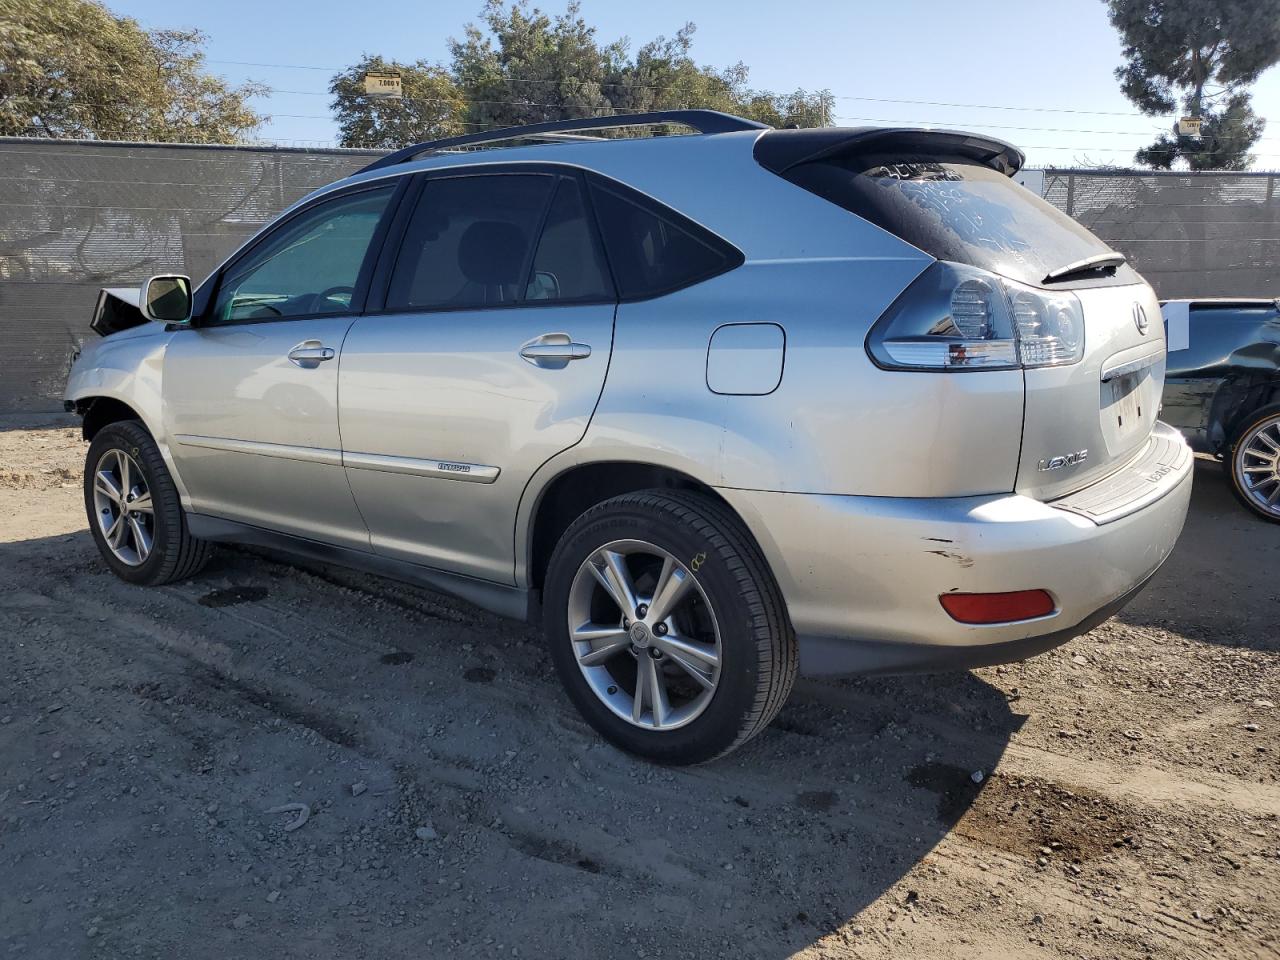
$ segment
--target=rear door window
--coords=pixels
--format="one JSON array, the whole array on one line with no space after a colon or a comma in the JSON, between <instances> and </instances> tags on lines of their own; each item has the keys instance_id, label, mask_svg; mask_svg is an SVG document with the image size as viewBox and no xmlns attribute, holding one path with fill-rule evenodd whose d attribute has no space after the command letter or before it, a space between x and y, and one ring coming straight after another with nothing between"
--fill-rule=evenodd
<instances>
[{"instance_id":1,"label":"rear door window","mask_svg":"<svg viewBox=\"0 0 1280 960\"><path fill-rule=\"evenodd\" d=\"M641 299L660 295L707 279L740 265L744 259L738 250L717 236L677 213L618 185L603 182L592 178L591 193L618 292L622 299Z\"/></svg>"},{"instance_id":2,"label":"rear door window","mask_svg":"<svg viewBox=\"0 0 1280 960\"><path fill-rule=\"evenodd\" d=\"M1051 271L1112 250L1105 243L1074 220L1000 172L966 160L932 156L880 156L856 153L801 164L785 172L786 179L860 216L938 259L971 265L1023 282L1040 285ZM1098 273L1054 284L1058 288L1138 282L1137 273L1124 265L1109 275Z\"/></svg>"},{"instance_id":3,"label":"rear door window","mask_svg":"<svg viewBox=\"0 0 1280 960\"><path fill-rule=\"evenodd\" d=\"M425 185L403 239L387 292L386 309L396 311L510 306L523 300L529 281L534 244L558 178L549 174L495 174L432 178Z\"/></svg>"},{"instance_id":4,"label":"rear door window","mask_svg":"<svg viewBox=\"0 0 1280 960\"><path fill-rule=\"evenodd\" d=\"M582 186L577 177L561 177L540 236L526 293L527 301L592 302L612 301L614 293L584 201Z\"/></svg>"}]
</instances>

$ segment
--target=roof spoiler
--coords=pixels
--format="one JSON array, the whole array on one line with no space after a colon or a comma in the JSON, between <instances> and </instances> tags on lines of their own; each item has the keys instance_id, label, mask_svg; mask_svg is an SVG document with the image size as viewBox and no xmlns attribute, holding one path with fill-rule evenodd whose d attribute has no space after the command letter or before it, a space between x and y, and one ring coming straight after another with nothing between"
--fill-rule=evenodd
<instances>
[{"instance_id":1,"label":"roof spoiler","mask_svg":"<svg viewBox=\"0 0 1280 960\"><path fill-rule=\"evenodd\" d=\"M1025 162L1025 155L1011 144L994 138L956 131L915 128L821 128L767 131L755 143L754 154L757 162L780 176L796 166L846 154L899 152L958 156L978 162L1008 176L1013 176Z\"/></svg>"},{"instance_id":2,"label":"roof spoiler","mask_svg":"<svg viewBox=\"0 0 1280 960\"><path fill-rule=\"evenodd\" d=\"M414 144L380 158L358 171L363 173L410 161L424 154L452 148L474 146L514 139L549 140L564 140L568 134L580 131L605 130L629 126L672 124L686 126L704 134L772 129L765 124L713 110L689 109L658 111L635 114L620 114L601 117L552 121L504 128Z\"/></svg>"}]
</instances>

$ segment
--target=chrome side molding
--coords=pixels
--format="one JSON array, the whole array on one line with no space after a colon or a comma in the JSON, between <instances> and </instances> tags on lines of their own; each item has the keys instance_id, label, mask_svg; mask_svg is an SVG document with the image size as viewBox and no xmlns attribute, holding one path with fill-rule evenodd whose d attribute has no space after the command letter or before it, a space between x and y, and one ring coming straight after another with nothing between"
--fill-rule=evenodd
<instances>
[{"instance_id":1,"label":"chrome side molding","mask_svg":"<svg viewBox=\"0 0 1280 960\"><path fill-rule=\"evenodd\" d=\"M174 441L185 446L316 463L380 472L404 474L486 484L494 483L500 474L500 467L463 462L346 452L338 450L253 441L190 435L175 435Z\"/></svg>"},{"instance_id":2,"label":"chrome side molding","mask_svg":"<svg viewBox=\"0 0 1280 960\"><path fill-rule=\"evenodd\" d=\"M172 438L180 445L221 451L264 456L306 462L340 466L342 462L341 450L283 444L268 442L178 434Z\"/></svg>"},{"instance_id":3,"label":"chrome side molding","mask_svg":"<svg viewBox=\"0 0 1280 960\"><path fill-rule=\"evenodd\" d=\"M454 480L475 483L491 484L498 479L500 468L495 466L431 459L423 459L362 453L344 452L342 459L345 466L349 468Z\"/></svg>"}]
</instances>

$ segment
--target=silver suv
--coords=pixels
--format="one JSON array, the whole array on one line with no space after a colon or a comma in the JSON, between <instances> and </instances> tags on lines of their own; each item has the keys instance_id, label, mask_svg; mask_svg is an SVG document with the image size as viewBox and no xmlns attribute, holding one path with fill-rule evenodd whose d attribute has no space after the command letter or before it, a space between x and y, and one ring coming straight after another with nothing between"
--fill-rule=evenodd
<instances>
[{"instance_id":1,"label":"silver suv","mask_svg":"<svg viewBox=\"0 0 1280 960\"><path fill-rule=\"evenodd\" d=\"M303 199L239 250L193 292L185 277L153 277L141 291L103 291L94 327L118 331L87 348L72 370L66 396L90 440L84 488L91 529L106 563L126 581L154 586L196 573L218 540L267 545L430 585L507 616L542 621L551 658L576 708L613 744L664 763L704 762L740 746L776 716L798 674L960 668L1026 658L1084 632L1120 608L1166 559L1182 527L1191 487L1192 456L1177 432L1156 421L1166 360L1160 309L1149 285L1092 234L1009 179L1023 159L1011 145L972 134L906 129L776 130L714 112L682 111L535 126L411 146ZM606 126L664 131L676 124L695 130L689 136L601 137Z\"/></svg>"}]
</instances>

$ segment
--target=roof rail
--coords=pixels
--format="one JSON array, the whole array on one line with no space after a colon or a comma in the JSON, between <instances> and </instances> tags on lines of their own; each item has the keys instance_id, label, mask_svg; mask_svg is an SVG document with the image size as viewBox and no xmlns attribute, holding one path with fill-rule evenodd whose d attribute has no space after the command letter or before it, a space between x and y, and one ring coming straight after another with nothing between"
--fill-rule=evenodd
<instances>
[{"instance_id":1,"label":"roof rail","mask_svg":"<svg viewBox=\"0 0 1280 960\"><path fill-rule=\"evenodd\" d=\"M772 128L765 124L713 110L690 109L686 110L671 110L545 122L511 127L414 144L391 153L362 168L361 173L411 161L422 154L450 148L587 130L603 130L621 127L673 123L687 126L703 134L721 133ZM547 139L566 139L560 136Z\"/></svg>"}]
</instances>

